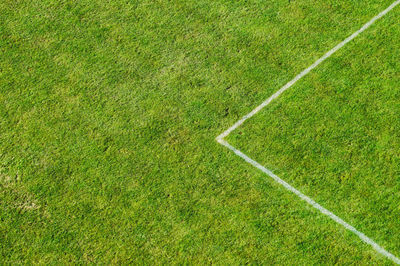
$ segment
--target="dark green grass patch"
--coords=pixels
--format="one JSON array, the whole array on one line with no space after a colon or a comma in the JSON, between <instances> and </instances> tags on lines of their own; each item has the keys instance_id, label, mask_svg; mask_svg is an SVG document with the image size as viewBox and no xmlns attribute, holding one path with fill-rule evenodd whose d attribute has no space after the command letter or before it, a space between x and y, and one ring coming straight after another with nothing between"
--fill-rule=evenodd
<instances>
[{"instance_id":1,"label":"dark green grass patch","mask_svg":"<svg viewBox=\"0 0 400 266\"><path fill-rule=\"evenodd\" d=\"M215 138L219 133L288 80L389 5L392 1L221 1L95 1L0 1L0 179L0 261L7 263L115 263L154 263L287 264L382 263L386 261L356 238L279 187L265 180L264 176L216 143Z\"/></svg>"},{"instance_id":2,"label":"dark green grass patch","mask_svg":"<svg viewBox=\"0 0 400 266\"><path fill-rule=\"evenodd\" d=\"M400 57L398 45L400 30L397 20L400 14L399 9L394 11L363 35L330 59L274 102L253 119L249 121L231 137L232 143L269 168L305 193L396 254L400 254L400 124Z\"/></svg>"}]
</instances>

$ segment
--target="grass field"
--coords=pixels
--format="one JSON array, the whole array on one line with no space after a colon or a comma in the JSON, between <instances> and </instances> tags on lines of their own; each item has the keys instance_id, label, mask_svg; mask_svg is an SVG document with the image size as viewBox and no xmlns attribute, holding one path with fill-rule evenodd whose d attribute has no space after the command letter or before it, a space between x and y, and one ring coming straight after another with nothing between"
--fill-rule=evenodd
<instances>
[{"instance_id":1,"label":"grass field","mask_svg":"<svg viewBox=\"0 0 400 266\"><path fill-rule=\"evenodd\" d=\"M393 2L384 0L352 1L279 0L275 1L245 0L103 1L94 0L70 1L6 1L0 2L0 261L5 264L55 263L152 264L391 264L390 260L379 254L353 234L309 206L216 142L215 137L325 53ZM229 141L302 191L359 229L395 255L400 256L400 191L400 109L399 6L329 59L228 137Z\"/></svg>"},{"instance_id":2,"label":"grass field","mask_svg":"<svg viewBox=\"0 0 400 266\"><path fill-rule=\"evenodd\" d=\"M400 56L396 51L400 34L400 26L397 20L400 12L395 11L378 25L338 53L325 64L297 84L265 110L227 139L237 147L248 152L261 163L268 166L298 188L332 210L364 232L378 240L395 253L400 254L400 192L400 118L400 86Z\"/></svg>"}]
</instances>

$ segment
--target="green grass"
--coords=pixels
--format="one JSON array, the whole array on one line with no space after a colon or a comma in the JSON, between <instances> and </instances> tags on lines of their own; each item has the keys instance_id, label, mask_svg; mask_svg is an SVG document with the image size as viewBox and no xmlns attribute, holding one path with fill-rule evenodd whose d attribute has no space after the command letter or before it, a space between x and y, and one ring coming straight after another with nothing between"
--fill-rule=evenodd
<instances>
[{"instance_id":1,"label":"green grass","mask_svg":"<svg viewBox=\"0 0 400 266\"><path fill-rule=\"evenodd\" d=\"M216 136L323 54L389 5L393 1L312 1L308 0L248 1L197 0L175 1L77 1L0 1L0 260L6 264L27 263L54 264L58 263L233 264L334 264L381 264L389 262L356 237L308 206L215 142ZM399 141L390 137L398 128L395 97L398 66L395 50L400 31L396 23L397 9L366 34L329 61L242 128L245 134L230 137L267 166L273 165L278 173L321 202L374 237L394 252L400 250L395 237L397 221L385 220L395 215L393 204L386 210L375 209L363 196L396 204L395 186L379 194L377 188L386 187L382 177L396 185L396 150ZM348 147L341 137L355 120L361 126L345 137L355 143L352 150L359 169L355 172L344 163L336 172L335 167L341 153L350 156ZM345 197L346 186L336 186L335 200L325 183L335 186L336 173L357 185L362 176L367 175L365 191L355 186L352 199ZM319 126L328 134L315 142L308 159L302 155ZM316 163L323 148L329 149L329 141L338 141L338 148L326 155L326 165ZM292 110L281 129L287 138L266 134L266 130L276 132L283 113ZM324 176L321 172L330 174L323 183L305 182L312 172L315 180ZM378 150L363 150L364 143L376 144ZM290 136L291 131L299 132L295 125L301 126L303 135ZM357 219L363 210L371 219ZM295 149L289 149L291 141L298 139ZM313 117L313 108L320 110L317 117ZM375 105L382 111L377 113L370 107ZM330 102L338 96L343 102ZM383 142L373 142L372 138L380 138ZM265 150L262 145L276 145ZM340 131L333 126L341 122ZM361 100L361 109L355 102ZM364 137L367 128L371 134Z\"/></svg>"},{"instance_id":2,"label":"green grass","mask_svg":"<svg viewBox=\"0 0 400 266\"><path fill-rule=\"evenodd\" d=\"M299 83L259 115L236 132L231 138L233 143L267 166L305 193L309 195L396 254L400 254L400 191L400 118L400 104L398 99L400 95L399 56L396 51L400 34L400 27L396 20L400 14L399 10L395 10L368 32L338 53L326 63Z\"/></svg>"}]
</instances>

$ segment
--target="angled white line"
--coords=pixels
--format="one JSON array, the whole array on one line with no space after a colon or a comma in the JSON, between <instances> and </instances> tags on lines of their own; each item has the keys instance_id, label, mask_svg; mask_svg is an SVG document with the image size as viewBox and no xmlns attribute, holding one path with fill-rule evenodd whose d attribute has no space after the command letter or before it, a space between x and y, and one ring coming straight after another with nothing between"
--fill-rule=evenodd
<instances>
[{"instance_id":1,"label":"angled white line","mask_svg":"<svg viewBox=\"0 0 400 266\"><path fill-rule=\"evenodd\" d=\"M285 187L288 190L292 192L322 213L326 215L336 222L355 234L363 241L374 248L379 253L385 256L395 263L400 265L400 259L395 256L377 244L377 243L330 211L326 209L309 197L305 195L269 170L243 153L239 150L229 144L229 143L223 139L247 120L253 116L288 89L293 86L296 82L306 75L324 61L371 26L371 25L384 16L394 8L400 4L400 0L397 0L387 8L369 21L357 31L336 46L316 61L309 67L296 76L294 79L289 82L258 106L217 137L216 139L218 142L232 151L237 155L253 166L257 168L272 178L278 183Z\"/></svg>"},{"instance_id":2,"label":"angled white line","mask_svg":"<svg viewBox=\"0 0 400 266\"><path fill-rule=\"evenodd\" d=\"M234 147L224 140L219 140L219 143L231 150L237 155L253 166L257 168L272 178L278 183L285 187L288 190L292 192L305 201L313 207L329 217L336 222L355 234L363 241L371 246L379 253L385 256L397 264L400 264L400 259L394 256L394 255L387 251L371 239L361 232L340 218L330 211L323 207L312 199L301 192L280 178L271 171L252 159L242 152Z\"/></svg>"},{"instance_id":3,"label":"angled white line","mask_svg":"<svg viewBox=\"0 0 400 266\"><path fill-rule=\"evenodd\" d=\"M400 0L397 0L391 5L386 9L373 18L363 26L357 31L333 48L307 68L299 74L271 96L254 109L249 113L243 117L232 126L225 131L217 137L217 140L222 139L229 135L231 132L237 128L247 120L253 116L266 106L272 101L281 95L285 91L291 87L299 80L308 74L312 70L332 55L367 29L376 21L384 16L395 7L400 4Z\"/></svg>"}]
</instances>

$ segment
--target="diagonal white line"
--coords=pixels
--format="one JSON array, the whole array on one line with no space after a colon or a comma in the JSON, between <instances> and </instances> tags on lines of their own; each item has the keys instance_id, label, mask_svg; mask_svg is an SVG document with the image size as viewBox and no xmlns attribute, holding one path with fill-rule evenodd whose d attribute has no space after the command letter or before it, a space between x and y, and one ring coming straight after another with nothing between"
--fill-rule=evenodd
<instances>
[{"instance_id":1,"label":"diagonal white line","mask_svg":"<svg viewBox=\"0 0 400 266\"><path fill-rule=\"evenodd\" d=\"M379 253L385 256L397 264L400 264L400 259L394 256L394 255L387 251L371 239L361 232L340 218L330 211L323 207L312 199L301 192L280 178L271 171L266 168L246 155L242 152L234 147L224 140L219 140L219 143L231 150L237 155L253 166L257 168L272 178L278 183L285 187L288 190L292 192L305 201L313 207L329 217L336 222L355 234L363 241L371 246Z\"/></svg>"},{"instance_id":2,"label":"diagonal white line","mask_svg":"<svg viewBox=\"0 0 400 266\"><path fill-rule=\"evenodd\" d=\"M217 140L222 139L229 135L231 132L237 128L247 120L253 116L266 106L272 101L281 95L285 91L291 87L299 80L305 76L316 67L323 62L332 55L367 29L374 23L379 19L386 15L390 11L398 5L400 4L400 0L397 0L391 5L386 9L373 18L363 26L357 31L336 46L316 61L310 66L304 70L280 89L267 99L249 113L243 117L232 126L225 131L217 137Z\"/></svg>"},{"instance_id":3,"label":"diagonal white line","mask_svg":"<svg viewBox=\"0 0 400 266\"><path fill-rule=\"evenodd\" d=\"M292 192L318 210L329 217L333 220L358 236L363 241L371 246L379 253L385 256L395 263L400 265L400 259L384 249L371 239L333 213L323 207L309 197L305 195L280 178L271 171L261 165L225 141L224 138L246 121L257 113L271 102L278 97L285 91L291 87L299 80L332 55L367 29L374 23L385 15L398 5L400 4L400 0L397 0L383 11L373 18L350 36L329 51L319 59L289 82L249 113L242 118L216 138L217 141L232 151L237 155L253 166L257 168L272 178L278 183L284 186L288 190Z\"/></svg>"}]
</instances>

